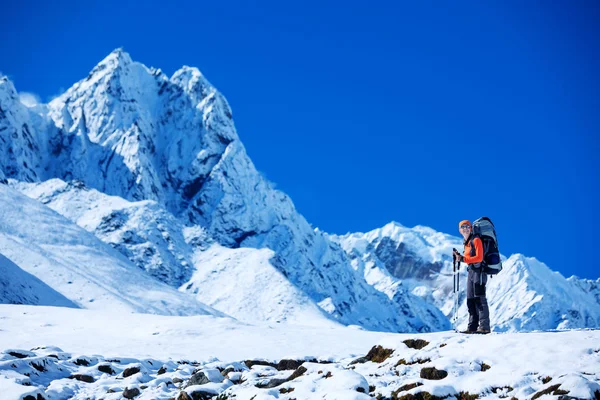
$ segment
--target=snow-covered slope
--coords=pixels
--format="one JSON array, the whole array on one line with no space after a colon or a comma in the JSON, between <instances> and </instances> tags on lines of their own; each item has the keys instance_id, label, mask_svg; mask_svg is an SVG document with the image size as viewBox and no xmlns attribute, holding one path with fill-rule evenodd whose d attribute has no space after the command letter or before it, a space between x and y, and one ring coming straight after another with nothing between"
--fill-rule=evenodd
<instances>
[{"instance_id":1,"label":"snow-covered slope","mask_svg":"<svg viewBox=\"0 0 600 400\"><path fill-rule=\"evenodd\" d=\"M94 236L40 203L27 197L4 184L0 185L0 253L29 273L33 275L80 307L94 309L106 309L170 315L222 314L180 292L154 279L130 263L127 259Z\"/></svg>"},{"instance_id":2,"label":"snow-covered slope","mask_svg":"<svg viewBox=\"0 0 600 400\"><path fill-rule=\"evenodd\" d=\"M332 240L338 242L350 256L355 264L364 268L364 275L367 282L387 294L394 293L397 288L405 287L432 304L436 305L450 318L453 312L452 248L462 249L462 239L437 232L427 227L408 228L396 223L390 223L382 228L366 233L355 233L342 236L330 236ZM488 281L487 293L493 330L500 331L516 331L573 328L597 328L600 324L600 308L598 282L583 280L573 277L566 279L560 274L552 271L544 264L535 259L516 254L504 260L504 267L502 272ZM468 314L465 301L466 265L461 266L461 286L459 315L459 325L466 325Z\"/></svg>"},{"instance_id":3,"label":"snow-covered slope","mask_svg":"<svg viewBox=\"0 0 600 400\"><path fill-rule=\"evenodd\" d=\"M322 324L329 326L335 323L304 293L291 284L269 261L274 255L271 250L246 248L231 249L219 245L209 238L200 226L187 227L152 200L130 202L119 197L106 195L94 189L87 188L80 182L66 183L56 178L40 183L26 183L10 180L10 185L65 216L113 247L156 278L231 316L250 323L278 321L295 322L309 325Z\"/></svg>"},{"instance_id":4,"label":"snow-covered slope","mask_svg":"<svg viewBox=\"0 0 600 400\"><path fill-rule=\"evenodd\" d=\"M205 232L200 228L186 228L181 221L152 200L131 202L117 196L110 196L85 186L81 181L64 182L58 179L51 179L41 183L26 183L9 180L10 185L30 197L37 200L75 223L120 252L141 269L163 282L177 288L191 277L193 271L192 260L193 249L199 246L206 249L209 240Z\"/></svg>"},{"instance_id":5,"label":"snow-covered slope","mask_svg":"<svg viewBox=\"0 0 600 400\"><path fill-rule=\"evenodd\" d=\"M562 332L508 333L485 335L464 335L448 332L417 334L396 334L366 331L339 326L330 328L277 324L269 326L248 326L233 320L208 316L178 317L118 313L50 307L0 305L0 321L6 322L0 331L0 392L5 398L18 400L39 395L49 399L98 399L115 400L134 397L141 400L195 399L220 398L247 400L254 399L308 400L431 399L596 399L600 397L600 331L587 330Z\"/></svg>"},{"instance_id":6,"label":"snow-covered slope","mask_svg":"<svg viewBox=\"0 0 600 400\"><path fill-rule=\"evenodd\" d=\"M7 304L17 304L40 305L50 306L77 307L75 304L34 276L24 271L15 264L1 254L0 255L0 303Z\"/></svg>"},{"instance_id":7,"label":"snow-covered slope","mask_svg":"<svg viewBox=\"0 0 600 400\"><path fill-rule=\"evenodd\" d=\"M295 209L289 197L273 188L258 172L247 155L233 124L231 111L224 97L195 68L183 67L169 79L162 72L132 61L128 54L118 48L92 70L88 77L48 104L49 127L38 138L38 149L45 149L39 181L57 177L66 181L78 180L103 193L131 201L151 200L180 220L183 225L200 225L211 239L228 248L249 247L258 249L267 248L275 252L269 262L296 287L334 319L345 324L357 324L369 329L400 330L429 330L447 328L447 319L434 308L424 303L412 308L413 298L407 293L392 299L371 287L351 265L344 251L319 231L315 231ZM175 261L162 257L170 266L150 264L160 279L171 284L188 278L190 270L181 264L187 256L174 254ZM122 252L137 264L144 264L139 254ZM117 243L108 238L113 246L125 251L127 243ZM12 172L5 177L31 181ZM22 168L17 162L11 164L11 171ZM171 270L175 276L165 276ZM124 219L136 219L130 215Z\"/></svg>"}]
</instances>

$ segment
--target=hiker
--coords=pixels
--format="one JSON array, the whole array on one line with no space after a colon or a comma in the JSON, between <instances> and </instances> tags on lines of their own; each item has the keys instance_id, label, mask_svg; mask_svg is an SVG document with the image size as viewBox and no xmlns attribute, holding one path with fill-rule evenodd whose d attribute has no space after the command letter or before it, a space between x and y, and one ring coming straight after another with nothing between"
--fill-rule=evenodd
<instances>
[{"instance_id":1,"label":"hiker","mask_svg":"<svg viewBox=\"0 0 600 400\"><path fill-rule=\"evenodd\" d=\"M484 249L482 241L480 237L473 235L473 227L470 221L464 220L459 223L459 229L464 239L464 256L454 249L454 257L461 262L468 264L467 296L467 306L469 314L469 318L468 329L462 333L478 333L485 334L490 333L490 328L489 309L485 292L487 280L487 275L482 269L482 262L484 258Z\"/></svg>"}]
</instances>

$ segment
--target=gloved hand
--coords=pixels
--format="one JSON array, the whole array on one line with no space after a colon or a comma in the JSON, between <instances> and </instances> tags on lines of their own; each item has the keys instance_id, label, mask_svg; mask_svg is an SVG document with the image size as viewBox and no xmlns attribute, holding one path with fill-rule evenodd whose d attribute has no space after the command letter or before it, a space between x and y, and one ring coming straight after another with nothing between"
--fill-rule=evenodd
<instances>
[{"instance_id":1,"label":"gloved hand","mask_svg":"<svg viewBox=\"0 0 600 400\"><path fill-rule=\"evenodd\" d=\"M453 253L454 259L459 261L460 262L464 262L464 257L455 249L453 249Z\"/></svg>"}]
</instances>

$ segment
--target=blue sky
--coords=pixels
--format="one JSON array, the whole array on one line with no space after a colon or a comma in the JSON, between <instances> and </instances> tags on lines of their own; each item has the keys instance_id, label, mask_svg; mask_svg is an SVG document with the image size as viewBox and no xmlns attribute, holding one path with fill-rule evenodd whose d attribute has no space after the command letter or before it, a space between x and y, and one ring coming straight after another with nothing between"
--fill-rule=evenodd
<instances>
[{"instance_id":1,"label":"blue sky","mask_svg":"<svg viewBox=\"0 0 600 400\"><path fill-rule=\"evenodd\" d=\"M367 231L395 220L407 226L424 225L458 236L457 221L487 215L495 221L503 254L519 252L540 259L566 276L599 277L596 251L598 247L600 166L598 161L600 126L600 2L583 1L419 2L145 2L23 2L2 5L0 71L11 78L19 91L36 93L44 102L72 85L112 50L121 46L137 61L160 68L169 75L183 65L197 66L230 102L239 134L257 168L292 198L298 210L315 226L332 233Z\"/></svg>"}]
</instances>

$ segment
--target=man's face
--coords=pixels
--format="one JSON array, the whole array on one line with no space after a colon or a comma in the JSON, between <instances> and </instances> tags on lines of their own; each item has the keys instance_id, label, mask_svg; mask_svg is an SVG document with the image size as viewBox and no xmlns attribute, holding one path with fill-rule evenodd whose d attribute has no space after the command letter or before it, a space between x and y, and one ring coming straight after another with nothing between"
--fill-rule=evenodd
<instances>
[{"instance_id":1,"label":"man's face","mask_svg":"<svg viewBox=\"0 0 600 400\"><path fill-rule=\"evenodd\" d=\"M471 231L471 227L469 225L465 224L464 224L460 226L460 231L465 240L466 239L469 237Z\"/></svg>"}]
</instances>

